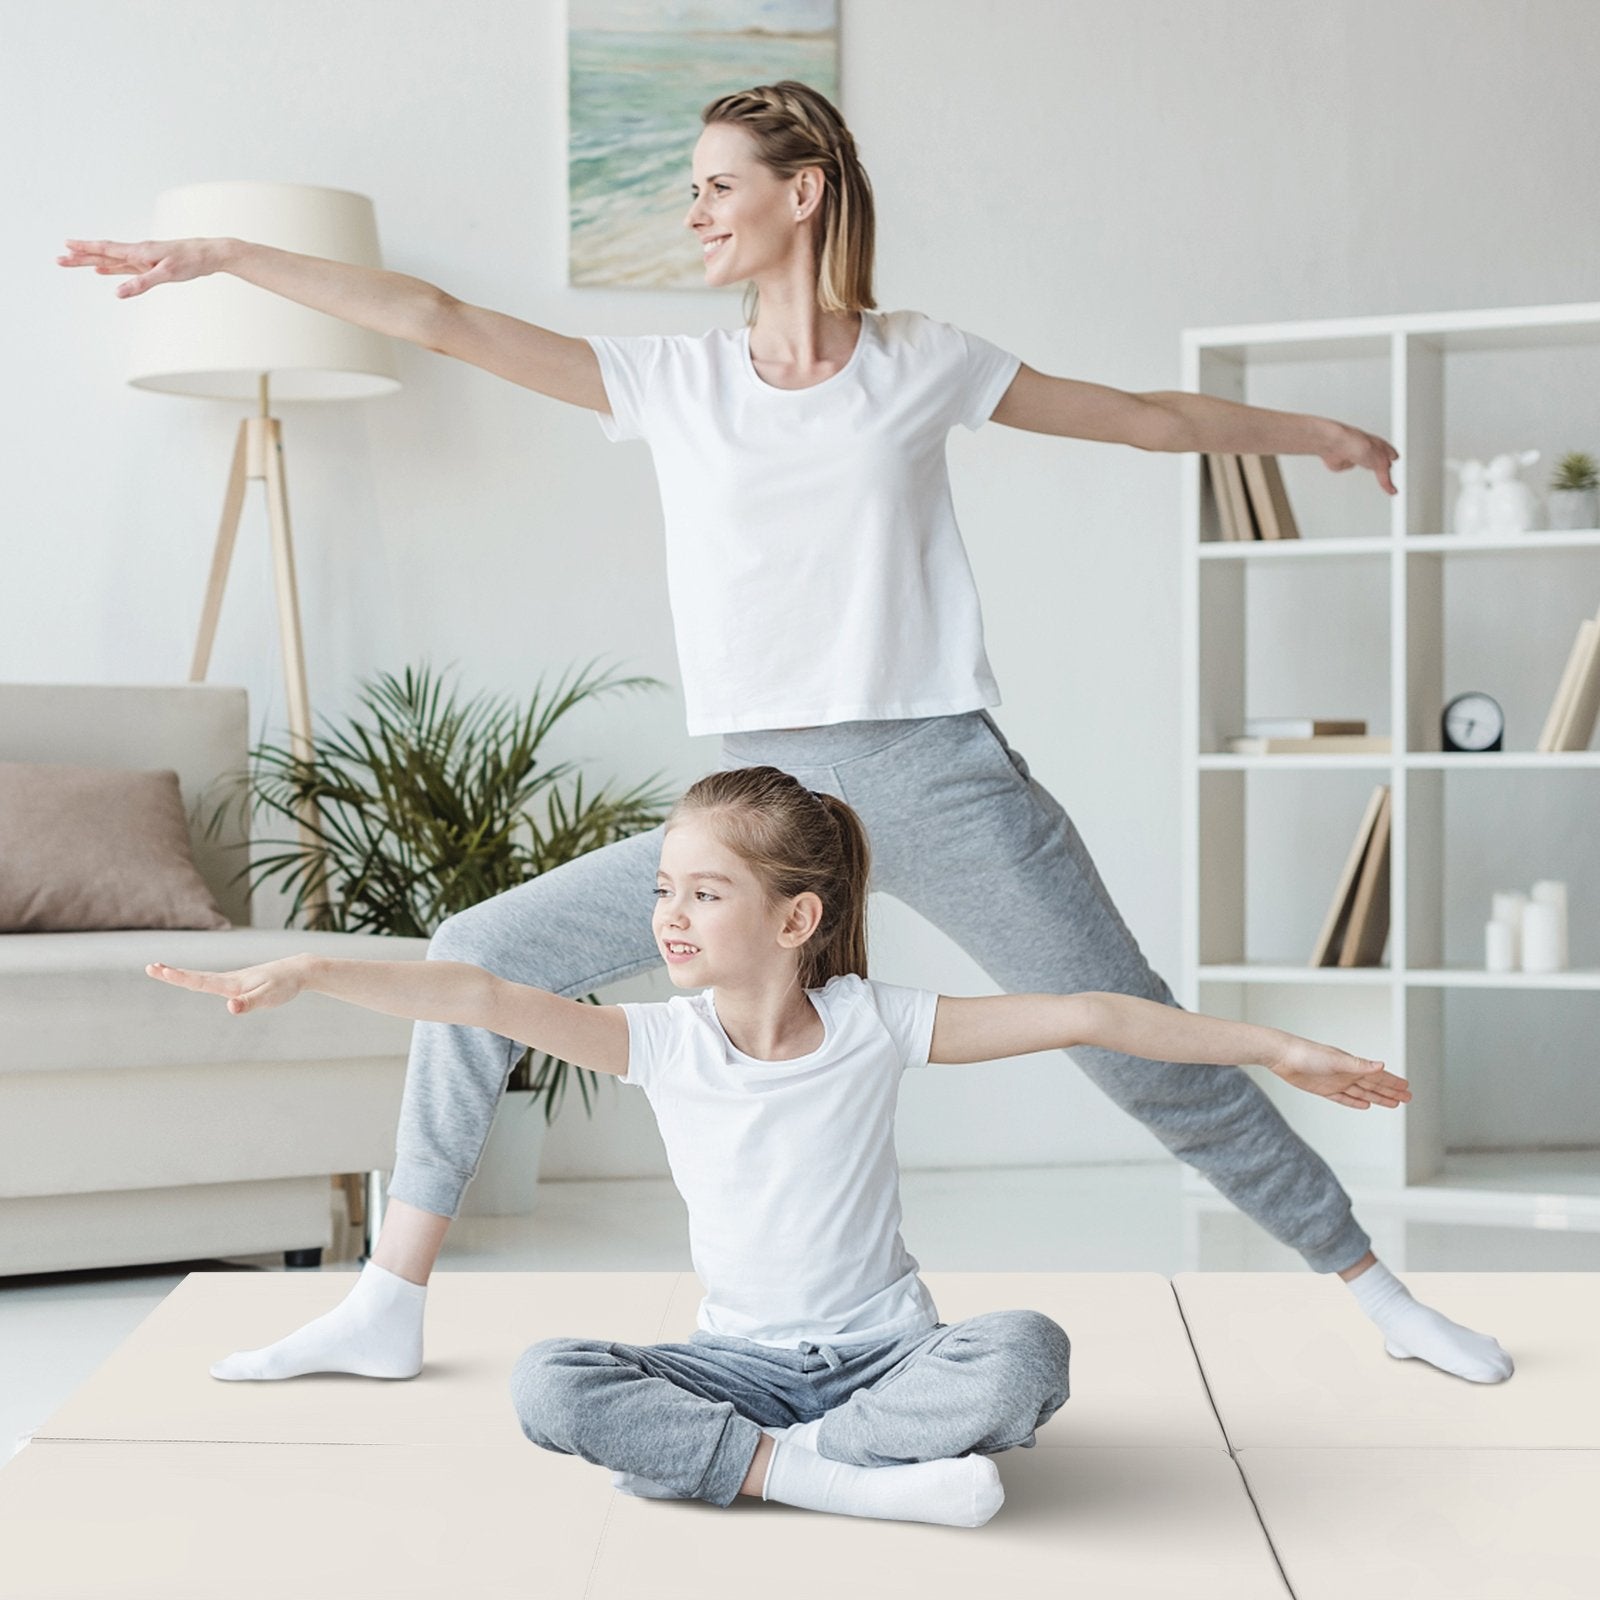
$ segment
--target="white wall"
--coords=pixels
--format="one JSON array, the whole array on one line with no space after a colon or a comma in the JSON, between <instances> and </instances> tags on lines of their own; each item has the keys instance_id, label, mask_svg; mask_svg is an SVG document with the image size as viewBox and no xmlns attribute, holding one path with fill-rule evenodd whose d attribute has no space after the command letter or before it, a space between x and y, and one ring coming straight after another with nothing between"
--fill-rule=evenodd
<instances>
[{"instance_id":1,"label":"white wall","mask_svg":"<svg viewBox=\"0 0 1600 1600\"><path fill-rule=\"evenodd\" d=\"M1044 370L1139 391L1177 387L1180 328L1193 325L1589 299L1596 293L1599 9L1587 0L1339 0L1313 7L1270 0L1013 0L982 7L943 0L843 0L841 97L879 198L879 305L916 307L979 332ZM0 676L15 681L178 681L186 669L237 416L227 405L141 394L121 382L127 311L107 280L53 266L65 235L142 238L154 194L178 183L240 177L330 184L374 197L387 265L564 332L690 330L739 322L737 294L612 292L564 287L564 11L552 0L237 4L59 0L7 8L0 26L0 205L5 323ZM539 673L598 653L675 680L651 462L644 446L608 446L592 417L408 346L399 396L352 407L283 406L310 682L320 712L345 711L356 677L421 659L459 663L464 687L523 692ZM951 436L953 488L983 596L1005 731L1074 816L1127 919L1157 967L1173 974L1178 950L1178 458L994 428ZM1057 1058L915 1078L904 1097L901 1144L908 1164L1142 1159L1161 1147ZM262 507L251 500L211 676L248 685L257 724L283 725ZM566 751L627 779L661 768L681 783L715 763L714 741L686 739L676 690L574 726ZM652 1170L660 1157L641 1107L622 1091L594 1122L563 1116L548 1152L553 1173ZM943 937L888 901L874 911L880 975L960 992L989 989L980 971ZM685 106L685 161L698 118Z\"/></svg>"}]
</instances>

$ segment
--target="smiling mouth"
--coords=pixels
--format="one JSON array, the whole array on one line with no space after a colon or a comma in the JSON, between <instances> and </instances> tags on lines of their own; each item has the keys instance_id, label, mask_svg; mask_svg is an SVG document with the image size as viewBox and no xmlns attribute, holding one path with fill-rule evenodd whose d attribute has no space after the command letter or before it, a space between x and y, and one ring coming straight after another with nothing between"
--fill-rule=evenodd
<instances>
[{"instance_id":1,"label":"smiling mouth","mask_svg":"<svg viewBox=\"0 0 1600 1600\"><path fill-rule=\"evenodd\" d=\"M710 259L731 236L720 236L714 239L703 241L702 246L704 259Z\"/></svg>"},{"instance_id":2,"label":"smiling mouth","mask_svg":"<svg viewBox=\"0 0 1600 1600\"><path fill-rule=\"evenodd\" d=\"M664 946L669 953L676 955L690 955L699 953L699 947L690 945L675 941L665 941Z\"/></svg>"}]
</instances>

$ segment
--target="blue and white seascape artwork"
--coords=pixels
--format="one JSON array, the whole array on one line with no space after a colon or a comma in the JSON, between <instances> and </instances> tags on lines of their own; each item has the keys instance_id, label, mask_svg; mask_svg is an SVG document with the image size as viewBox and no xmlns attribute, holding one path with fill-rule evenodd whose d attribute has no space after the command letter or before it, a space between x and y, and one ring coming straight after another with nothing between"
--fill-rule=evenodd
<instances>
[{"instance_id":1,"label":"blue and white seascape artwork","mask_svg":"<svg viewBox=\"0 0 1600 1600\"><path fill-rule=\"evenodd\" d=\"M703 285L702 259L684 219L691 202L692 159L703 105L721 94L787 79L803 81L838 104L838 0L569 0L569 282L574 285L690 289Z\"/></svg>"}]
</instances>

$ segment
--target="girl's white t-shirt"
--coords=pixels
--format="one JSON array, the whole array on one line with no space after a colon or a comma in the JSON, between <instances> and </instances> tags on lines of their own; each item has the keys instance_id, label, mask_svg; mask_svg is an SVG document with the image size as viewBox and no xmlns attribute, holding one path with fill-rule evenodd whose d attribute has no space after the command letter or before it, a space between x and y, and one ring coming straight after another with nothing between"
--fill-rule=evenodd
<instances>
[{"instance_id":1,"label":"girl's white t-shirt","mask_svg":"<svg viewBox=\"0 0 1600 1600\"><path fill-rule=\"evenodd\" d=\"M674 1182L687 1204L692 1261L705 1292L696 1319L702 1330L776 1346L883 1341L938 1324L936 1307L902 1241L894 1116L902 1070L928 1062L938 994L845 975L807 992L824 1023L824 1042L809 1056L783 1061L763 1061L736 1050L718 1019L710 989L660 1002L623 1003L629 1027L629 1067L621 1082L643 1087L658 1121Z\"/></svg>"},{"instance_id":2,"label":"girl's white t-shirt","mask_svg":"<svg viewBox=\"0 0 1600 1600\"><path fill-rule=\"evenodd\" d=\"M799 390L778 389L759 378L749 355L749 328L713 330L703 335L591 336L611 409L596 415L611 440L645 439L652 450L664 513L669 593L690 735L956 713L1000 703L985 651L979 601L954 512L945 457L945 438L957 421L974 431L988 419L1022 363L982 338L914 311L862 312L857 345L845 367L821 383Z\"/></svg>"}]
</instances>

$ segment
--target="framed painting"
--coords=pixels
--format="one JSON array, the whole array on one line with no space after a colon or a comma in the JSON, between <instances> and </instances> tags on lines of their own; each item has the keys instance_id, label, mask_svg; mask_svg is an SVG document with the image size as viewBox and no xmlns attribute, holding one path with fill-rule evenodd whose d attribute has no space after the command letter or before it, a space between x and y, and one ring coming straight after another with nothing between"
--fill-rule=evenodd
<instances>
[{"instance_id":1,"label":"framed painting","mask_svg":"<svg viewBox=\"0 0 1600 1600\"><path fill-rule=\"evenodd\" d=\"M699 288L703 280L701 256L683 220L691 203L691 164L703 106L720 94L788 78L805 82L838 103L838 0L568 0L569 118L569 284L651 288Z\"/></svg>"}]
</instances>

